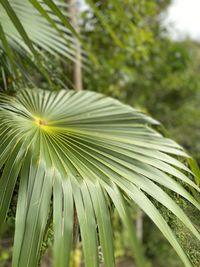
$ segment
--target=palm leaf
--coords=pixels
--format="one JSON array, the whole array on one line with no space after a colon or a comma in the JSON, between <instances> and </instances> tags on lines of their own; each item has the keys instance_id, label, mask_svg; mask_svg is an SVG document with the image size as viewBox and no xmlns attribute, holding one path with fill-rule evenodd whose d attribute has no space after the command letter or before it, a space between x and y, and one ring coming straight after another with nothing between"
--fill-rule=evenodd
<instances>
[{"instance_id":1,"label":"palm leaf","mask_svg":"<svg viewBox=\"0 0 200 267\"><path fill-rule=\"evenodd\" d=\"M11 65L10 75L13 76L13 71L14 69L16 74L16 68L19 70L23 77L27 78L27 74L24 73L24 67L23 62L27 63L24 58L31 60L32 65L42 73L51 85L51 81L47 67L42 62L46 60L48 56L41 52L45 51L54 56L59 55L72 61L76 60L75 53L76 55L76 42L77 34L71 25L64 9L66 9L66 5L60 5L60 1L55 3L50 0L46 1L26 0L23 1L19 0L2 0L0 3L0 22L1 26L0 33L0 47L7 56L8 60L4 66L4 68L10 69Z\"/></svg>"},{"instance_id":2,"label":"palm leaf","mask_svg":"<svg viewBox=\"0 0 200 267\"><path fill-rule=\"evenodd\" d=\"M138 267L144 267L144 261L127 208L130 201L134 201L154 222L174 248L186 267L192 265L173 232L159 211L152 202L153 198L167 208L179 218L199 240L199 233L188 217L168 194L165 188L177 193L193 204L196 208L200 210L200 203L184 188L183 183L196 192L200 191L197 185L186 175L192 172L181 162L177 160L177 156L188 157L181 147L173 141L164 137L150 127L156 121L115 100L96 93L86 91L82 92L68 91L53 92L27 89L19 92L14 96L1 95L0 102L0 134L1 138L0 153L0 166L4 168L0 183L0 224L4 224L18 176L20 180L17 208L13 263L13 267L26 266L34 267L38 265L41 245L43 240L51 206L51 195L53 196L54 252L54 266L58 267L69 266L73 229L74 214L77 214L86 266L91 267L99 266L98 251L98 246L101 246L106 267L115 266L114 257L112 227L110 217L110 201L113 203L130 235L130 242L135 252L135 259Z\"/></svg>"}]
</instances>

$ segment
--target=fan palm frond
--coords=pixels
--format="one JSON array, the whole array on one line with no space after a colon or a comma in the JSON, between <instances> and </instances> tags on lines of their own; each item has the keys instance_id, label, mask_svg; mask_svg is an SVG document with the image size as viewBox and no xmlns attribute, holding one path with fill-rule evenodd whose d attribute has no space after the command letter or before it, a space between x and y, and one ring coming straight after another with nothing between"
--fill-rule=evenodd
<instances>
[{"instance_id":1,"label":"fan palm frond","mask_svg":"<svg viewBox=\"0 0 200 267\"><path fill-rule=\"evenodd\" d=\"M200 206L196 199L181 185L184 183L199 193L200 189L184 173L191 172L184 164L177 160L176 156L188 157L182 148L173 141L162 136L149 126L158 122L117 101L99 94L87 91L82 92L68 91L53 92L27 89L18 93L14 96L1 95L0 102L0 167L4 169L0 182L0 223L4 223L18 176L20 181L17 206L13 266L37 266L50 208L51 198L53 193L54 252L54 266L58 267L69 266L70 251L72 244L74 213L76 212L80 228L86 267L99 267L98 256L98 243L102 248L106 267L114 266L113 238L108 199L114 204L130 234L131 244L137 249L135 237L127 207L129 201L134 201L154 222L174 248L182 260L185 266L193 266L179 244L175 235L151 200L153 198L169 209L173 213L187 226L196 237L200 238L199 233L187 216L163 188L169 189L185 198L199 210ZM137 259L138 266L144 266L141 261Z\"/></svg>"}]
</instances>

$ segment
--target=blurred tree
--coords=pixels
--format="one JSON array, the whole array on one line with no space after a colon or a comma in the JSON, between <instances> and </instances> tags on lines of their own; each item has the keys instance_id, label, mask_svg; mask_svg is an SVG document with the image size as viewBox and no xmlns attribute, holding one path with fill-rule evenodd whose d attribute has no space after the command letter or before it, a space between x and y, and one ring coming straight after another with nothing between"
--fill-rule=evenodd
<instances>
[{"instance_id":1,"label":"blurred tree","mask_svg":"<svg viewBox=\"0 0 200 267\"><path fill-rule=\"evenodd\" d=\"M73 80L74 86L77 91L79 91L83 89L82 80L82 60L81 49L81 45L79 40L75 40L75 45L76 53L74 62L73 67ZM68 6L68 11L71 22L71 23L78 33L80 32L79 25L80 11L78 7L78 1L76 0L67 0Z\"/></svg>"},{"instance_id":2,"label":"blurred tree","mask_svg":"<svg viewBox=\"0 0 200 267\"><path fill-rule=\"evenodd\" d=\"M196 122L200 114L199 103L200 98L199 91L200 83L199 72L200 68L199 64L200 52L199 45L189 40L176 42L171 40L167 37L166 31L161 22L165 11L171 1L165 0L161 1L145 1L127 0L121 5L120 1L116 1L117 5L113 5L113 1L98 1L98 5L108 26L112 25L112 29L115 34L115 39L105 30L105 26L96 14L90 11L86 11L83 15L83 29L88 38L88 49L97 55L99 65L92 65L92 75L84 75L84 86L90 89L100 91L104 88L104 93L117 97L121 100L145 110L150 113L164 124L172 136L186 148L194 156L200 161L200 146L198 141L200 137L199 127ZM124 16L120 16L120 12L126 12L129 23L124 20ZM120 42L121 46L115 42L116 37Z\"/></svg>"}]
</instances>

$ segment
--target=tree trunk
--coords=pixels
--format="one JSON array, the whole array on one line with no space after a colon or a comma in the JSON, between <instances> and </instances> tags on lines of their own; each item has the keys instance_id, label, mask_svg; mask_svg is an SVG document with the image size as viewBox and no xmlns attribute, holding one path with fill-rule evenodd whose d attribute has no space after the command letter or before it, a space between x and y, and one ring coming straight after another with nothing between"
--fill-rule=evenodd
<instances>
[{"instance_id":1,"label":"tree trunk","mask_svg":"<svg viewBox=\"0 0 200 267\"><path fill-rule=\"evenodd\" d=\"M79 40L77 38L75 41L75 47L76 53L74 65L73 70L73 82L76 90L79 91L83 89L82 80L82 68L81 49L81 45ZM68 0L69 8L68 8L70 19L72 25L78 33L80 32L79 21L79 15L78 4L78 0Z\"/></svg>"},{"instance_id":2,"label":"tree trunk","mask_svg":"<svg viewBox=\"0 0 200 267\"><path fill-rule=\"evenodd\" d=\"M136 231L137 237L142 244L143 236L143 212L140 210L137 211L136 224Z\"/></svg>"}]
</instances>

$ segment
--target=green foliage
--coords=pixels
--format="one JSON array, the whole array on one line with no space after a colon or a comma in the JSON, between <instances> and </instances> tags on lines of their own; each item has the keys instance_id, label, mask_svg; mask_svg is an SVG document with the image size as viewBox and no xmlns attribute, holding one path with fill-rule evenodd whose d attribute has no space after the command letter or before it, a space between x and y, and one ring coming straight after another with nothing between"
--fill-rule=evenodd
<instances>
[{"instance_id":1,"label":"green foliage","mask_svg":"<svg viewBox=\"0 0 200 267\"><path fill-rule=\"evenodd\" d=\"M159 25L156 16L162 11L163 3L167 4L170 1L159 1L160 3L156 1L141 1L130 0L122 2L118 1L113 1L109 2L103 1L98 1L98 7L102 12L105 20L113 30L115 34L122 44L122 47L117 44L102 25L101 20L95 18L90 10L83 15L84 19L83 30L88 37L87 44L89 48L97 57L99 64L91 76L84 75L84 80L90 90L95 87L98 91L106 90L106 93L111 93L117 96L121 95L120 87L121 87L134 79L134 72L137 72L137 68L144 66L150 62L150 58L152 51L152 47L154 47L157 39L157 35L159 31Z\"/></svg>"},{"instance_id":2,"label":"green foliage","mask_svg":"<svg viewBox=\"0 0 200 267\"><path fill-rule=\"evenodd\" d=\"M5 60L0 61L0 78L3 82L0 88L5 90L10 88L4 80L4 73L8 72L12 83L12 89L20 89L20 81L30 85L37 84L37 77L33 76L33 69L48 82L48 86L52 88L55 78L50 75L51 71L48 66L47 60L52 56L55 58L56 56L60 55L71 62L75 60L75 41L77 37L77 33L76 32L69 22L67 13L63 14L62 13L67 6L58 2L57 5L51 0L45 0L41 1L33 0L9 0L11 1L3 0L0 3L0 57L2 54Z\"/></svg>"},{"instance_id":3,"label":"green foliage","mask_svg":"<svg viewBox=\"0 0 200 267\"><path fill-rule=\"evenodd\" d=\"M198 45L189 40L176 42L171 40L167 37L165 28L161 24L161 13L165 10L170 1L139 1L129 0L124 4L127 8L121 8L130 22L128 24L112 5L104 1L98 1L101 10L108 22L115 32L118 37L126 47L121 47L115 43L109 34L105 30L98 18L91 19L90 11L83 15L84 23L84 33L88 38L88 49L96 55L100 65L93 65L92 75L84 75L84 79L85 87L92 90L102 91L102 87L105 93L114 96L127 103L142 109L151 114L164 124L169 131L172 137L182 144L189 152L199 160L200 156L199 152L200 148L198 140L200 139L200 132L197 122L200 115L199 104L200 99L199 92L200 83L199 70L200 49Z\"/></svg>"},{"instance_id":4,"label":"green foliage","mask_svg":"<svg viewBox=\"0 0 200 267\"><path fill-rule=\"evenodd\" d=\"M147 217L145 220L145 235L144 233L146 248L146 254L151 261L153 266L163 267L168 266L176 267L180 267L183 265L180 261L176 256L173 250L169 246L163 238L159 231L151 224L151 232L149 229L149 224L150 222ZM190 258L192 263L196 267L200 265L200 254L199 249L200 245L200 241L193 237L190 231L188 231L182 223L170 212L163 207L162 207L157 204L157 206L173 230L176 234L180 242ZM197 229L200 229L200 214L185 200L179 196L175 195L173 197L176 201L183 209L193 221ZM168 255L168 257L165 256Z\"/></svg>"}]
</instances>

